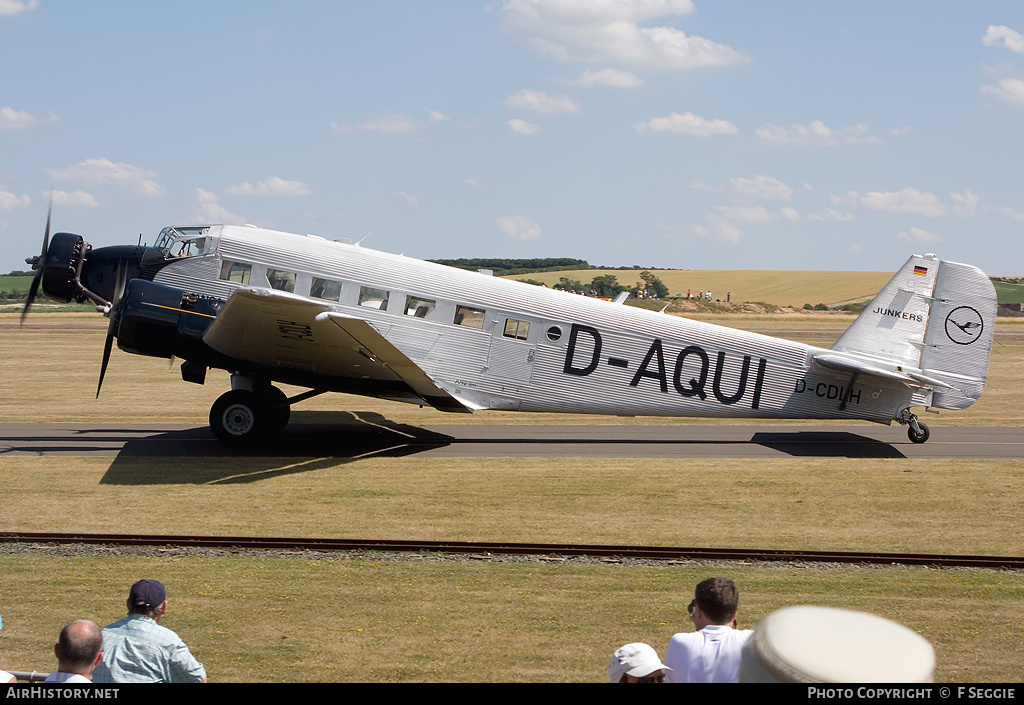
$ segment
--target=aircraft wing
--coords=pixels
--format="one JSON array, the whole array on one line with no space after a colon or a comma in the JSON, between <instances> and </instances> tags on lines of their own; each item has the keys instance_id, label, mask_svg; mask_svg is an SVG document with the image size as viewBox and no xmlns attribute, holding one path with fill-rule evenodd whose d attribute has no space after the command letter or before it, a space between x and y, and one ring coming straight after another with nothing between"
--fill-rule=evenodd
<instances>
[{"instance_id":1,"label":"aircraft wing","mask_svg":"<svg viewBox=\"0 0 1024 705\"><path fill-rule=\"evenodd\" d=\"M331 311L326 306L288 293L263 289L241 289L234 292L201 339L214 350L229 357L259 364L321 375L372 381L403 382L426 403L442 411L471 413L471 409L435 383L421 368L381 335L371 324L362 319Z\"/></svg>"}]
</instances>

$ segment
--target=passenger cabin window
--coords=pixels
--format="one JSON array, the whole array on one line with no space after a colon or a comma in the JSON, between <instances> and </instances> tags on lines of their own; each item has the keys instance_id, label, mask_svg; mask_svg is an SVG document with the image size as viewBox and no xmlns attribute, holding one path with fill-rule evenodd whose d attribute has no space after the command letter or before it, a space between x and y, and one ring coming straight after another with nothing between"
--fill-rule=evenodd
<instances>
[{"instance_id":1,"label":"passenger cabin window","mask_svg":"<svg viewBox=\"0 0 1024 705\"><path fill-rule=\"evenodd\" d=\"M408 295L406 302L406 315L413 316L419 318L425 318L436 306L436 301L422 298L416 296Z\"/></svg>"},{"instance_id":2,"label":"passenger cabin window","mask_svg":"<svg viewBox=\"0 0 1024 705\"><path fill-rule=\"evenodd\" d=\"M250 283L251 268L250 264L228 261L224 261L222 265L220 277L221 280L228 281L240 284L246 285Z\"/></svg>"},{"instance_id":3,"label":"passenger cabin window","mask_svg":"<svg viewBox=\"0 0 1024 705\"><path fill-rule=\"evenodd\" d=\"M485 311L466 306L458 305L454 319L454 324L467 327L482 329L484 324Z\"/></svg>"},{"instance_id":4,"label":"passenger cabin window","mask_svg":"<svg viewBox=\"0 0 1024 705\"><path fill-rule=\"evenodd\" d=\"M333 301L339 301L341 291L342 283L337 281L313 277L310 295L313 297Z\"/></svg>"},{"instance_id":5,"label":"passenger cabin window","mask_svg":"<svg viewBox=\"0 0 1024 705\"><path fill-rule=\"evenodd\" d=\"M294 292L296 277L296 273L271 268L267 268L267 278L271 288L287 292Z\"/></svg>"},{"instance_id":6,"label":"passenger cabin window","mask_svg":"<svg viewBox=\"0 0 1024 705\"><path fill-rule=\"evenodd\" d=\"M530 323L525 321L520 321L512 319L506 319L503 337L525 340L528 338Z\"/></svg>"},{"instance_id":7,"label":"passenger cabin window","mask_svg":"<svg viewBox=\"0 0 1024 705\"><path fill-rule=\"evenodd\" d=\"M359 294L358 305L383 310L387 308L389 293L387 290L379 289L365 286L361 286Z\"/></svg>"}]
</instances>

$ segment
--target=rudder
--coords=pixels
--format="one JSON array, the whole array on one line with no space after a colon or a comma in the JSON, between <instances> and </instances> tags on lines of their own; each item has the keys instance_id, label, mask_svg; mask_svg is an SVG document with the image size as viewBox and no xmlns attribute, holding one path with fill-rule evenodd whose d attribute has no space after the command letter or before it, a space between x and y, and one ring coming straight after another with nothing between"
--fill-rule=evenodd
<instances>
[{"instance_id":1,"label":"rudder","mask_svg":"<svg viewBox=\"0 0 1024 705\"><path fill-rule=\"evenodd\" d=\"M964 409L978 399L984 387L993 337L996 312L996 295L992 283L982 271L970 265L940 260L934 255L913 255L832 347L835 351L868 357L907 372L914 371L946 385L921 385L932 390L930 406L948 409Z\"/></svg>"}]
</instances>

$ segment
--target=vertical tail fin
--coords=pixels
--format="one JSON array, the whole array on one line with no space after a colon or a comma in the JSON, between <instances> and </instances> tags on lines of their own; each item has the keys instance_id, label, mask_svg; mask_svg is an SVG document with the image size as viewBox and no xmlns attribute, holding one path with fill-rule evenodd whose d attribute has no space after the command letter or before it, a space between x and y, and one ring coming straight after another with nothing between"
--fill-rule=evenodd
<instances>
[{"instance_id":1,"label":"vertical tail fin","mask_svg":"<svg viewBox=\"0 0 1024 705\"><path fill-rule=\"evenodd\" d=\"M950 409L964 409L978 399L984 387L992 344L996 312L996 297L994 287L986 275L974 266L940 260L933 255L913 255L833 346L833 350L867 357L894 365L902 371L920 371L921 375L949 386L922 384L932 390L931 406Z\"/></svg>"}]
</instances>

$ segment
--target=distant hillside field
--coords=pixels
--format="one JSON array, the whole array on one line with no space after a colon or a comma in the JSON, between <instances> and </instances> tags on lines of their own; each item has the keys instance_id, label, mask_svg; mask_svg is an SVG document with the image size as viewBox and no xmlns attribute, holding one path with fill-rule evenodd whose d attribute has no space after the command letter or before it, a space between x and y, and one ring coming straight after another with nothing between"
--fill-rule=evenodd
<instances>
[{"instance_id":1,"label":"distant hillside field","mask_svg":"<svg viewBox=\"0 0 1024 705\"><path fill-rule=\"evenodd\" d=\"M713 299L726 300L727 294L731 294L731 302L762 302L780 306L801 307L805 304L823 303L830 306L872 299L892 277L894 272L763 271L649 270L667 285L672 295L681 294L685 296L689 289L695 297L701 291L711 290ZM597 275L614 274L621 285L634 287L641 281L638 270L574 270L510 276L510 279L543 281L549 286L557 283L560 277L580 280L586 285Z\"/></svg>"}]
</instances>

